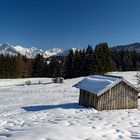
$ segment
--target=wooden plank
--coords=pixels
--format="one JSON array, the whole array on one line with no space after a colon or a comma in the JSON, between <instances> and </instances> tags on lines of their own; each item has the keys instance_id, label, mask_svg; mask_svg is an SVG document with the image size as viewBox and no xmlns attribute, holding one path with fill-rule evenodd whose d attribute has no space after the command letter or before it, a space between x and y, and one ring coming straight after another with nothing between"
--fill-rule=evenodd
<instances>
[{"instance_id":1,"label":"wooden plank","mask_svg":"<svg viewBox=\"0 0 140 140\"><path fill-rule=\"evenodd\" d=\"M124 93L122 86L123 88L122 83L123 82L120 82L119 87L119 91L122 91L120 92L119 93L119 109L120 109L124 108L122 106L123 102L122 104L122 99L123 91Z\"/></svg>"},{"instance_id":2,"label":"wooden plank","mask_svg":"<svg viewBox=\"0 0 140 140\"><path fill-rule=\"evenodd\" d=\"M100 108L100 97L96 97L97 99L97 106L96 107L98 111Z\"/></svg>"},{"instance_id":3,"label":"wooden plank","mask_svg":"<svg viewBox=\"0 0 140 140\"><path fill-rule=\"evenodd\" d=\"M125 86L126 88L126 98L127 96L126 101L126 106L127 104L126 109L129 109L129 98L128 94L130 94L128 92L127 85Z\"/></svg>"},{"instance_id":4,"label":"wooden plank","mask_svg":"<svg viewBox=\"0 0 140 140\"><path fill-rule=\"evenodd\" d=\"M106 111L107 109L107 103L106 105L107 101L107 97L105 93L104 96L104 107Z\"/></svg>"},{"instance_id":5,"label":"wooden plank","mask_svg":"<svg viewBox=\"0 0 140 140\"><path fill-rule=\"evenodd\" d=\"M105 110L105 105L104 104L105 98L105 94L102 94L102 101L101 99L102 110Z\"/></svg>"},{"instance_id":6,"label":"wooden plank","mask_svg":"<svg viewBox=\"0 0 140 140\"><path fill-rule=\"evenodd\" d=\"M79 101L79 105L81 105L82 95L82 90L80 89Z\"/></svg>"},{"instance_id":7,"label":"wooden plank","mask_svg":"<svg viewBox=\"0 0 140 140\"><path fill-rule=\"evenodd\" d=\"M103 108L103 102L102 101L103 95L101 95L100 98L99 102L100 100L100 110L104 109Z\"/></svg>"},{"instance_id":8,"label":"wooden plank","mask_svg":"<svg viewBox=\"0 0 140 140\"><path fill-rule=\"evenodd\" d=\"M110 98L109 89L107 92L107 110L110 110Z\"/></svg>"},{"instance_id":9,"label":"wooden plank","mask_svg":"<svg viewBox=\"0 0 140 140\"><path fill-rule=\"evenodd\" d=\"M126 95L127 97L126 93L125 84L123 83L124 96L124 109L126 109Z\"/></svg>"},{"instance_id":10,"label":"wooden plank","mask_svg":"<svg viewBox=\"0 0 140 140\"><path fill-rule=\"evenodd\" d=\"M114 109L119 109L119 100L117 96L119 95L116 95L117 99L116 97L116 108ZM118 89L118 87L116 87L116 94L119 94Z\"/></svg>"},{"instance_id":11,"label":"wooden plank","mask_svg":"<svg viewBox=\"0 0 140 140\"><path fill-rule=\"evenodd\" d=\"M107 105L107 110L110 110L110 106L109 97L110 99L109 89L106 93L107 98L107 102L106 107Z\"/></svg>"},{"instance_id":12,"label":"wooden plank","mask_svg":"<svg viewBox=\"0 0 140 140\"><path fill-rule=\"evenodd\" d=\"M116 107L116 101L115 103L116 99L115 100L116 93L115 95L116 91L115 93L116 86L114 87L113 88L113 109L117 108Z\"/></svg>"},{"instance_id":13,"label":"wooden plank","mask_svg":"<svg viewBox=\"0 0 140 140\"><path fill-rule=\"evenodd\" d=\"M103 93L101 97L100 97L101 109L102 111L104 108L103 102L104 104L103 99L104 99L103 96L104 96Z\"/></svg>"},{"instance_id":14,"label":"wooden plank","mask_svg":"<svg viewBox=\"0 0 140 140\"><path fill-rule=\"evenodd\" d=\"M107 105L108 99L108 94L105 94L105 110L108 110L108 103ZM107 92L106 91L106 93L107 93Z\"/></svg>"},{"instance_id":15,"label":"wooden plank","mask_svg":"<svg viewBox=\"0 0 140 140\"><path fill-rule=\"evenodd\" d=\"M111 93L112 102L112 106L111 108L113 111L114 107L114 97L113 99L114 95L114 88L112 88Z\"/></svg>"},{"instance_id":16,"label":"wooden plank","mask_svg":"<svg viewBox=\"0 0 140 140\"><path fill-rule=\"evenodd\" d=\"M110 97L111 99L110 104L111 108L110 108L112 111L113 107L113 94L112 93L113 87L110 92Z\"/></svg>"},{"instance_id":17,"label":"wooden plank","mask_svg":"<svg viewBox=\"0 0 140 140\"><path fill-rule=\"evenodd\" d=\"M89 99L88 106L91 107L91 94L89 92Z\"/></svg>"}]
</instances>

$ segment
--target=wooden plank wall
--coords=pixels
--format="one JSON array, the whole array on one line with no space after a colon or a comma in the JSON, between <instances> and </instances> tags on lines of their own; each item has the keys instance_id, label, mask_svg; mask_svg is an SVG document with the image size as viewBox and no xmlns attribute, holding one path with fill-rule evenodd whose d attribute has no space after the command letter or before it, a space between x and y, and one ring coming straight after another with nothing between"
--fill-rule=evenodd
<instances>
[{"instance_id":1,"label":"wooden plank wall","mask_svg":"<svg viewBox=\"0 0 140 140\"><path fill-rule=\"evenodd\" d=\"M101 96L97 97L97 95L84 90L80 89L79 104L79 105L83 105L85 107L93 107L97 109L98 110L107 110L122 109L126 109L137 108L138 103L137 98L138 100L138 94L136 90L135 90L131 87L122 81L112 88L107 91L103 94Z\"/></svg>"},{"instance_id":2,"label":"wooden plank wall","mask_svg":"<svg viewBox=\"0 0 140 140\"><path fill-rule=\"evenodd\" d=\"M79 105L83 105L85 107L92 107L96 108L97 104L97 96L94 94L84 90L80 89L79 101Z\"/></svg>"},{"instance_id":3,"label":"wooden plank wall","mask_svg":"<svg viewBox=\"0 0 140 140\"><path fill-rule=\"evenodd\" d=\"M107 110L120 109L124 109L137 108L137 103L138 95L137 91L136 91L131 87L125 83L123 82L121 82L119 83L111 89L110 89L106 92L100 96L98 98L98 102L97 109L100 110Z\"/></svg>"}]
</instances>

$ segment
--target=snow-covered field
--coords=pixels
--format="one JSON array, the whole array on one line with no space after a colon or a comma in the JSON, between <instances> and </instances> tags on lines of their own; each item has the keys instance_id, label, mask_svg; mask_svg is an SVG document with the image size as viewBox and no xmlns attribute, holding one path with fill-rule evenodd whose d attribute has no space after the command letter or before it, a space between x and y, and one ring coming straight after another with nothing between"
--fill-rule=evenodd
<instances>
[{"instance_id":1,"label":"snow-covered field","mask_svg":"<svg viewBox=\"0 0 140 140\"><path fill-rule=\"evenodd\" d=\"M64 84L52 84L50 79L42 79L40 78L30 79L32 81L32 85L24 85L25 81L30 80L28 79L14 79L8 80L0 79L0 140L106 140L127 139L125 140L134 139L140 139L140 109L123 110L119 110L103 111L99 112L91 108L86 109L78 106L78 102L79 90L71 86L84 78L80 78L70 79L64 81ZM135 78L136 72L125 72L121 73L117 72L113 72L114 75L119 75L124 76L127 80L137 86L136 76ZM40 82L42 84L36 84Z\"/></svg>"}]
</instances>

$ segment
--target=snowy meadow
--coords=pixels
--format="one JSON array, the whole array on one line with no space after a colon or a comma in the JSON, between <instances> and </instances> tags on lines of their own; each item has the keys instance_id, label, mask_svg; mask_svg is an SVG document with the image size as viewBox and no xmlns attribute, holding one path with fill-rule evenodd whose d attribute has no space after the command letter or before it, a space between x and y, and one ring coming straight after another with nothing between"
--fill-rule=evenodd
<instances>
[{"instance_id":1,"label":"snowy meadow","mask_svg":"<svg viewBox=\"0 0 140 140\"><path fill-rule=\"evenodd\" d=\"M79 90L73 87L71 87L85 77L81 77L79 78L64 80L64 84L56 84L51 82L51 78L41 78L19 79L0 79L0 140L64 140L106 140L111 139L115 140L126 139L140 139L140 110L138 109L117 110L103 111L98 112L92 108L83 108L82 106L78 106ZM113 72L112 75L122 76L134 85L137 86L136 72ZM27 81L32 81L28 86Z\"/></svg>"}]
</instances>

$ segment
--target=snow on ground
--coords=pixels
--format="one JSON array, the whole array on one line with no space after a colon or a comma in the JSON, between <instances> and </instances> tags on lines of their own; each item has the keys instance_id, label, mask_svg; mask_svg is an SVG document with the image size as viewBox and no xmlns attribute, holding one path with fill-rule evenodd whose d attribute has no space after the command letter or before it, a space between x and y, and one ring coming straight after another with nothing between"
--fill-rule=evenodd
<instances>
[{"instance_id":1,"label":"snow on ground","mask_svg":"<svg viewBox=\"0 0 140 140\"><path fill-rule=\"evenodd\" d=\"M110 72L107 74L111 75L109 74L116 76L122 76L124 78L136 87L138 86L137 83L137 79L136 74L137 76L137 71L128 71L126 72Z\"/></svg>"},{"instance_id":2,"label":"snow on ground","mask_svg":"<svg viewBox=\"0 0 140 140\"><path fill-rule=\"evenodd\" d=\"M140 110L138 109L119 110L101 111L99 112L91 108L85 108L78 106L78 102L79 90L71 86L83 79L82 77L80 78L70 79L64 81L64 84L57 84L51 83L51 79L44 78L44 79L39 78L31 79L30 78L32 85L25 85L25 81L30 79L1 79L0 82L0 140L63 140L106 140L111 139L115 140L126 139L140 139ZM122 75L131 82L136 85L136 78L135 76L136 72L127 72L123 73L115 72L111 74L118 75ZM41 84L36 84L39 83L41 80Z\"/></svg>"}]
</instances>

